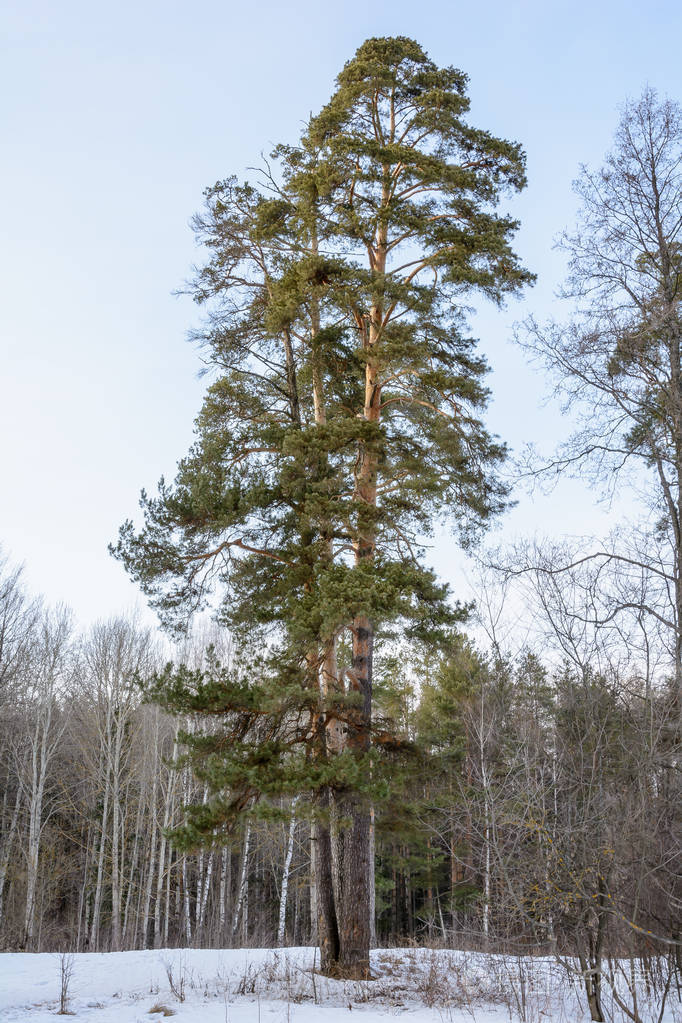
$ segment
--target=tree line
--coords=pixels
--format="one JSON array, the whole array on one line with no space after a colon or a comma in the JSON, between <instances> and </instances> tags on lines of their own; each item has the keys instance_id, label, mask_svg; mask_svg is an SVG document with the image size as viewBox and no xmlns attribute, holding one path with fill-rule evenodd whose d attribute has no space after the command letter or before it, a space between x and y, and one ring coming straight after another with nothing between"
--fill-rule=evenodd
<instances>
[{"instance_id":1,"label":"tree line","mask_svg":"<svg viewBox=\"0 0 682 1023\"><path fill-rule=\"evenodd\" d=\"M680 828L679 727L674 686L660 687L640 675L641 662L617 663L596 637L552 668L527 648L504 655L494 646L484 655L461 633L437 656L398 643L376 666L375 704L401 753L391 755L391 782L377 785L372 810L373 879L373 945L420 943L520 954L554 954L585 980L597 1020L604 977L617 987L623 958L652 970L666 969L666 984L679 983ZM139 680L160 672L168 651L132 618L111 619L77 636L65 609L51 610L25 596L18 574L5 566L1 584L2 658L0 940L6 949L104 951L147 947L311 944L317 941L316 827L304 794L265 796L267 812L243 821L229 836L198 847L186 839L185 812L208 806L211 788L181 755L177 719L145 699ZM194 671L215 673L218 656L228 666L237 652L226 634L208 626L174 651L177 661ZM205 716L198 711L179 722L185 734L208 735Z\"/></svg>"}]
</instances>

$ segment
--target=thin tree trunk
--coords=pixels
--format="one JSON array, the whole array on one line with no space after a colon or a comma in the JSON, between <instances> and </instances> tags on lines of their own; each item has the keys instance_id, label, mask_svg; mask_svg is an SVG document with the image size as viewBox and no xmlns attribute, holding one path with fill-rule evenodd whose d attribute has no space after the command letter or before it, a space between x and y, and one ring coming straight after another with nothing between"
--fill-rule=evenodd
<instances>
[{"instance_id":1,"label":"thin tree trunk","mask_svg":"<svg viewBox=\"0 0 682 1023\"><path fill-rule=\"evenodd\" d=\"M109 790L107 765L105 760L104 797L102 811L100 837L98 854L96 883L94 897L92 922L90 930L90 943L93 951L99 951L100 940L99 936L101 903L104 867L104 862L108 822Z\"/></svg>"},{"instance_id":2,"label":"thin tree trunk","mask_svg":"<svg viewBox=\"0 0 682 1023\"><path fill-rule=\"evenodd\" d=\"M318 923L317 892L317 884L316 879L317 875L316 854L316 827L312 822L310 826L309 847L310 867L309 874L310 878L309 885L310 917L311 922L310 937L311 944L318 945Z\"/></svg>"},{"instance_id":3,"label":"thin tree trunk","mask_svg":"<svg viewBox=\"0 0 682 1023\"><path fill-rule=\"evenodd\" d=\"M323 973L338 973L339 950L338 909L334 879L331 821L332 800L330 787L326 786L314 795L318 814L311 827L311 869L314 879L313 889L315 900L313 910L318 943L320 950L320 968ZM343 730L333 703L330 699L330 692L337 695L339 688L338 670L336 660L336 643L334 638L327 646L320 673L314 661L310 666L311 672L318 676L319 702L320 711L316 723L317 755L324 759L339 752L343 743Z\"/></svg>"},{"instance_id":4,"label":"thin tree trunk","mask_svg":"<svg viewBox=\"0 0 682 1023\"><path fill-rule=\"evenodd\" d=\"M224 847L222 851L219 890L219 944L224 938L225 933L226 911L226 900L228 888L228 868L230 864L230 856L228 847Z\"/></svg>"},{"instance_id":5,"label":"thin tree trunk","mask_svg":"<svg viewBox=\"0 0 682 1023\"><path fill-rule=\"evenodd\" d=\"M190 901L187 870L187 856L183 853L182 862L182 874L184 921L184 928L186 936L187 944L191 946L192 940L192 930L190 908Z\"/></svg>"},{"instance_id":6,"label":"thin tree trunk","mask_svg":"<svg viewBox=\"0 0 682 1023\"><path fill-rule=\"evenodd\" d=\"M170 912L170 900L171 878L172 856L172 852L170 853L168 866L166 872L165 904L164 923L164 932L163 941L164 947L168 947Z\"/></svg>"},{"instance_id":7,"label":"thin tree trunk","mask_svg":"<svg viewBox=\"0 0 682 1023\"><path fill-rule=\"evenodd\" d=\"M143 902L142 921L141 944L142 948L148 948L148 937L151 901L151 896L156 864L156 828L153 824L150 830L150 836L148 866L148 872L145 884Z\"/></svg>"},{"instance_id":8,"label":"thin tree trunk","mask_svg":"<svg viewBox=\"0 0 682 1023\"><path fill-rule=\"evenodd\" d=\"M164 878L166 844L167 840L163 830L161 835L158 864L154 918L154 948L161 948L161 930L162 898Z\"/></svg>"},{"instance_id":9,"label":"thin tree trunk","mask_svg":"<svg viewBox=\"0 0 682 1023\"><path fill-rule=\"evenodd\" d=\"M54 708L51 696L39 707L37 723L32 745L31 768L31 780L29 800L29 828L26 859L26 869L27 875L24 926L24 946L31 951L34 943L35 907L41 837L42 831L43 799L48 763L53 750L49 748L48 738Z\"/></svg>"},{"instance_id":10,"label":"thin tree trunk","mask_svg":"<svg viewBox=\"0 0 682 1023\"><path fill-rule=\"evenodd\" d=\"M236 935L241 917L242 925L242 941L246 941L248 925L248 864L251 828L250 823L247 823L245 832L238 895L234 911L232 926L232 930L233 936Z\"/></svg>"},{"instance_id":11,"label":"thin tree trunk","mask_svg":"<svg viewBox=\"0 0 682 1023\"><path fill-rule=\"evenodd\" d=\"M488 796L487 791L484 797L484 808L485 820L484 831L485 853L484 882L483 923L484 947L487 952L489 944L489 926L490 906L491 884L491 852L490 817Z\"/></svg>"},{"instance_id":12,"label":"thin tree trunk","mask_svg":"<svg viewBox=\"0 0 682 1023\"><path fill-rule=\"evenodd\" d=\"M4 838L2 852L0 855L0 927L2 923L3 913L3 898L5 885L13 841L17 828L19 813L21 805L21 787L18 786L9 827Z\"/></svg>"},{"instance_id":13,"label":"thin tree trunk","mask_svg":"<svg viewBox=\"0 0 682 1023\"><path fill-rule=\"evenodd\" d=\"M121 947L121 880L120 875L119 846L121 825L120 820L120 782L121 760L122 722L115 719L114 752L111 776L112 780L112 836L111 847L112 869L112 886L111 890L112 906L112 926L111 947L112 951L119 951Z\"/></svg>"},{"instance_id":14,"label":"thin tree trunk","mask_svg":"<svg viewBox=\"0 0 682 1023\"><path fill-rule=\"evenodd\" d=\"M90 867L90 862L92 839L92 822L88 823L86 838L84 845L85 853L82 878L82 883L80 888L77 920L78 918L75 946L75 951L81 951L83 947L81 943L82 937L82 931L85 930L84 939L87 944L88 890L88 878Z\"/></svg>"},{"instance_id":15,"label":"thin tree trunk","mask_svg":"<svg viewBox=\"0 0 682 1023\"><path fill-rule=\"evenodd\" d=\"M288 837L287 849L283 871L279 912L279 919L277 941L280 946L284 943L289 875L293 853L295 829L296 824L295 811L299 798L297 795L292 801L291 814Z\"/></svg>"},{"instance_id":16,"label":"thin tree trunk","mask_svg":"<svg viewBox=\"0 0 682 1023\"><path fill-rule=\"evenodd\" d=\"M130 868L129 881L126 897L123 918L123 943L127 948L131 944L129 938L130 914L133 898L133 894L136 887L135 878L137 870L140 842L140 835L142 830L143 812L144 801L142 792L139 793L138 800L138 804L133 849Z\"/></svg>"},{"instance_id":17,"label":"thin tree trunk","mask_svg":"<svg viewBox=\"0 0 682 1023\"><path fill-rule=\"evenodd\" d=\"M213 868L214 854L212 849L209 853L203 880L203 885L200 885L198 891L198 902L199 908L197 924L197 941L200 942L203 930Z\"/></svg>"}]
</instances>

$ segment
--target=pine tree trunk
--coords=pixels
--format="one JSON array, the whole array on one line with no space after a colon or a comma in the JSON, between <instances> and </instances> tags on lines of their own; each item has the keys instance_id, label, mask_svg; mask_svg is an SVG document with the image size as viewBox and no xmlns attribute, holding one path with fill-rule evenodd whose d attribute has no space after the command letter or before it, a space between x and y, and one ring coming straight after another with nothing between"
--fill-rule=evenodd
<instances>
[{"instance_id":1,"label":"pine tree trunk","mask_svg":"<svg viewBox=\"0 0 682 1023\"><path fill-rule=\"evenodd\" d=\"M339 949L338 966L341 977L364 978L369 975L370 926L369 917L370 898L369 885L369 854L370 820L368 811L353 793L334 797L333 815L335 892L338 916Z\"/></svg>"},{"instance_id":2,"label":"pine tree trunk","mask_svg":"<svg viewBox=\"0 0 682 1023\"><path fill-rule=\"evenodd\" d=\"M338 969L340 945L337 915L337 905L334 895L331 834L327 821L330 810L330 798L329 793L326 788L318 797L318 802L324 818L315 822L313 828L316 905L317 930L320 953L320 968L322 973L335 973Z\"/></svg>"},{"instance_id":3,"label":"pine tree trunk","mask_svg":"<svg viewBox=\"0 0 682 1023\"><path fill-rule=\"evenodd\" d=\"M370 861L370 813L362 794L349 792L336 795L335 818L337 897L340 948L339 965L342 976L369 977L369 952L372 928L370 920L370 872L375 866ZM352 626L352 664L348 675L350 690L358 702L347 710L345 747L360 758L369 752L371 743L372 673L374 629L368 615L363 614L356 616ZM366 356L364 379L364 404L362 416L367 423L379 424L381 416L381 379L377 350L382 338L384 312L383 285L387 254L387 227L385 222L379 222L370 263L377 282L363 342ZM355 566L360 571L374 560L376 545L376 524L374 513L377 506L379 455L372 441L360 440L354 489L354 499L358 507L358 534L353 544ZM388 206L390 192L390 168L385 167L382 188L382 207Z\"/></svg>"},{"instance_id":4,"label":"pine tree trunk","mask_svg":"<svg viewBox=\"0 0 682 1023\"><path fill-rule=\"evenodd\" d=\"M339 943L338 967L342 977L369 977L369 953L371 938L370 907L370 811L363 794L348 791L332 793L332 843L334 890L337 912ZM348 708L345 716L346 730L344 747L360 756L370 751L371 675L373 636L371 623L365 615L354 621L352 669L349 673L350 689L361 702Z\"/></svg>"}]
</instances>

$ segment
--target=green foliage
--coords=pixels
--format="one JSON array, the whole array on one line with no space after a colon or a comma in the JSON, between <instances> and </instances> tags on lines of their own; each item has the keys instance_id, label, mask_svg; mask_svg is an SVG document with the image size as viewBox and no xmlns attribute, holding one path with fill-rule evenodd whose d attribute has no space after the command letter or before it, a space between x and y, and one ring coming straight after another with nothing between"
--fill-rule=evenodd
<instances>
[{"instance_id":1,"label":"green foliage","mask_svg":"<svg viewBox=\"0 0 682 1023\"><path fill-rule=\"evenodd\" d=\"M216 373L197 421L197 443L181 465L173 488L161 483L158 498L142 497L146 526L140 534L127 522L115 551L169 624L181 626L188 613L202 606L215 583L226 593L221 615L228 625L241 624L240 607L271 623L303 619L284 594L301 595L323 571L337 571L333 587L347 591L331 618L319 614L327 632L345 623L357 611L358 595L366 594L364 612L379 625L435 591L428 574L414 565L418 533L428 532L434 510L446 511L468 535L504 505L504 490L492 471L505 450L486 433L476 415L488 398L481 381L486 365L462 330L458 296L474 287L498 300L531 278L518 266L507 241L516 224L491 212L501 190L524 186L523 156L519 148L466 125L466 76L453 69L438 69L415 42L402 38L367 41L339 77L339 89L295 149L279 149L283 177L272 195L229 178L206 191L206 211L194 224L211 257L192 285L196 301L213 305L205 329L197 334ZM366 327L379 298L388 309L372 356L382 385L382 424L362 418L363 378L367 360ZM339 582L349 544L368 529L376 530L379 559L372 579ZM364 507L351 497L358 446L377 454L379 496L376 508ZM371 243L383 229L394 263L404 251L411 255L409 271L364 269L354 242ZM326 405L324 423L315 418L312 381L318 371ZM303 636L315 633L317 621L298 626ZM397 565L413 565L398 582Z\"/></svg>"},{"instance_id":2,"label":"green foliage","mask_svg":"<svg viewBox=\"0 0 682 1023\"><path fill-rule=\"evenodd\" d=\"M432 678L425 681L421 688L421 697L417 714L417 726L421 742L427 745L433 753L443 755L447 760L451 757L460 758L463 752L464 733L463 714L468 704L481 685L485 672L485 665L466 637L455 635L446 654L439 662Z\"/></svg>"},{"instance_id":3,"label":"green foliage","mask_svg":"<svg viewBox=\"0 0 682 1023\"><path fill-rule=\"evenodd\" d=\"M113 551L141 586L167 627L179 629L218 592L218 617L240 641L242 663L237 676L216 667L201 675L170 668L152 686L153 697L176 713L211 714L218 731L185 733L187 757L213 794L206 807L190 809L187 836L209 835L269 795L333 786L369 793L367 754L330 753L324 736L331 720L352 721L357 701L348 667L330 685L320 686L323 657L355 620L364 615L378 637L399 633L426 646L442 645L465 613L424 563L423 544L436 515L447 515L466 544L506 505L506 489L496 473L506 449L481 423L488 396L483 380L487 367L467 332L462 301L474 290L498 302L532 280L510 248L516 222L494 212L501 195L525 186L525 162L519 147L467 124L466 75L453 68L439 69L411 39L369 39L341 72L332 100L311 122L297 147L278 147L261 188L229 178L208 189L195 228L209 255L190 288L208 315L197 334L212 379L196 423L196 441L170 486L161 480L157 496L142 495L143 529L126 522ZM402 747L377 726L385 751ZM381 785L380 752L372 785ZM448 697L453 706L460 695L454 683Z\"/></svg>"}]
</instances>

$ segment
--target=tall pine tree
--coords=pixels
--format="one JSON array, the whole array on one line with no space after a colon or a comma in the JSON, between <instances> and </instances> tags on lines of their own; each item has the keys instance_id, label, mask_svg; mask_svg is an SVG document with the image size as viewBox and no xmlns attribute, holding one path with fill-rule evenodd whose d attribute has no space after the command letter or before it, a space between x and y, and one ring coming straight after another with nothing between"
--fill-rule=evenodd
<instances>
[{"instance_id":1,"label":"tall pine tree","mask_svg":"<svg viewBox=\"0 0 682 1023\"><path fill-rule=\"evenodd\" d=\"M227 180L210 189L197 228L211 255L194 284L194 296L211 310L200 339L216 372L197 422L197 441L170 487L162 481L156 498L143 495L144 529L125 523L115 550L169 625L179 625L216 587L223 592L218 614L243 644L236 672L169 672L157 681L154 695L173 710L213 713L219 726L191 740L191 757L209 784L214 799L190 816L186 839L208 841L242 814L269 812L262 796L309 791L315 821L318 922L323 967L349 975L367 975L370 934L370 794L382 774L372 731L372 660L375 637L396 624L421 639L435 638L462 616L424 561L420 538L428 534L435 514L444 512L459 524L464 541L504 507L506 493L495 472L504 452L479 419L487 401L484 363L467 334L461 308L462 297L477 290L498 302L530 280L509 246L516 223L493 210L502 192L525 185L522 150L466 124L466 76L452 68L439 69L411 39L369 39L342 71L331 102L310 123L299 145L277 150L278 174L269 170L261 189Z\"/></svg>"}]
</instances>

